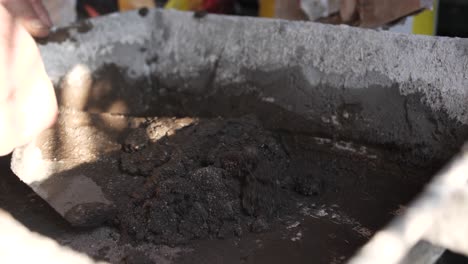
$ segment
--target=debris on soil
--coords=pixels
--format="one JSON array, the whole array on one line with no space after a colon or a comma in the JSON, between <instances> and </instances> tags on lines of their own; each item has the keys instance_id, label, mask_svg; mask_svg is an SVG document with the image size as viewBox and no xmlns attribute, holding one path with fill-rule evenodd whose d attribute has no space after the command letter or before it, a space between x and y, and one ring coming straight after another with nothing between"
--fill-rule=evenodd
<instances>
[{"instance_id":1,"label":"debris on soil","mask_svg":"<svg viewBox=\"0 0 468 264\"><path fill-rule=\"evenodd\" d=\"M205 119L195 120L167 118L150 120L141 127L130 132L123 145L123 151L120 156L121 170L131 177L139 176L146 177L144 183L132 197L131 203L119 209L116 222L119 227L138 240L143 240L155 243L174 244L185 243L193 239L216 238L226 238L242 235L245 231L262 232L268 231L276 218L292 210L293 195L285 193L297 192L304 195L319 195L323 184L309 175L295 185L287 172L290 161L280 142L273 133L267 130L253 117L247 116L236 119ZM303 188L296 187L304 183Z\"/></svg>"}]
</instances>

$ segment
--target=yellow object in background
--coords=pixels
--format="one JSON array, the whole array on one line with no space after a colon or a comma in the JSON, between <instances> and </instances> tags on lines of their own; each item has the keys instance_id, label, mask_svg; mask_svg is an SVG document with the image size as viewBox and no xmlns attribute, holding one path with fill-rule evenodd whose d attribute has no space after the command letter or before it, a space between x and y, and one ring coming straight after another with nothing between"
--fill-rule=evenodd
<instances>
[{"instance_id":1,"label":"yellow object in background","mask_svg":"<svg viewBox=\"0 0 468 264\"><path fill-rule=\"evenodd\" d=\"M429 35L432 36L436 35L437 19L439 0L434 0L433 3L433 8L429 10L426 10L414 16L412 31L413 34L425 35Z\"/></svg>"},{"instance_id":2,"label":"yellow object in background","mask_svg":"<svg viewBox=\"0 0 468 264\"><path fill-rule=\"evenodd\" d=\"M193 10L197 10L202 6L203 2L203 0L171 0L167 2L165 6L166 9L175 9L185 11Z\"/></svg>"},{"instance_id":3,"label":"yellow object in background","mask_svg":"<svg viewBox=\"0 0 468 264\"><path fill-rule=\"evenodd\" d=\"M259 16L262 17L271 17L269 18L275 17L275 11L276 5L275 0L260 0L259 3Z\"/></svg>"},{"instance_id":4,"label":"yellow object in background","mask_svg":"<svg viewBox=\"0 0 468 264\"><path fill-rule=\"evenodd\" d=\"M426 35L430 35L432 36L436 34L435 29L436 23L435 19L436 9L435 6L433 10L426 10L422 12L414 17L413 26L413 30L412 30L414 34Z\"/></svg>"},{"instance_id":5,"label":"yellow object in background","mask_svg":"<svg viewBox=\"0 0 468 264\"><path fill-rule=\"evenodd\" d=\"M155 7L155 4L153 0L118 0L119 10L121 11L125 11L142 8L146 7L149 8Z\"/></svg>"}]
</instances>

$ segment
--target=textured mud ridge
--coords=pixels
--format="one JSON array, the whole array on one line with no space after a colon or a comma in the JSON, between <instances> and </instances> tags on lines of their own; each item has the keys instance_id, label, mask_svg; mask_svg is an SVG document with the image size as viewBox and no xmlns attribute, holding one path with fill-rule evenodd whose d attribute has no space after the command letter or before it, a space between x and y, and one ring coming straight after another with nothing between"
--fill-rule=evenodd
<instances>
[{"instance_id":1,"label":"textured mud ridge","mask_svg":"<svg viewBox=\"0 0 468 264\"><path fill-rule=\"evenodd\" d=\"M120 208L117 224L137 239L159 243L178 244L194 239L215 238L227 238L241 235L246 232L266 232L278 216L283 216L292 211L296 196L294 192L307 196L319 196L323 185L317 175L310 175L305 171L303 175L290 174L290 159L279 140L272 132L266 131L254 117L246 117L238 119L205 119L201 120L183 119L155 119L130 132L123 145L124 152L120 156L121 170L130 175L146 177L146 182L137 193L132 194L132 203L124 208Z\"/></svg>"}]
</instances>

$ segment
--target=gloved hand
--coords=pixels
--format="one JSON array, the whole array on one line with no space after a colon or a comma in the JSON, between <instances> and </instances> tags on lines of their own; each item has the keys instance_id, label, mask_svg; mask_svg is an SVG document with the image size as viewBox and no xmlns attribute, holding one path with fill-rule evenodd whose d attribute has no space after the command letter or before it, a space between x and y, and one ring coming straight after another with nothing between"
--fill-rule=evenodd
<instances>
[{"instance_id":1,"label":"gloved hand","mask_svg":"<svg viewBox=\"0 0 468 264\"><path fill-rule=\"evenodd\" d=\"M5 155L11 152L15 147L25 144L30 141L43 130L53 124L57 115L57 105L53 87L46 73L37 45L28 31L37 36L45 36L48 32L47 18L38 8L39 3L35 1L17 0L0 0L4 5L0 4L0 155ZM31 4L26 8L26 2Z\"/></svg>"}]
</instances>

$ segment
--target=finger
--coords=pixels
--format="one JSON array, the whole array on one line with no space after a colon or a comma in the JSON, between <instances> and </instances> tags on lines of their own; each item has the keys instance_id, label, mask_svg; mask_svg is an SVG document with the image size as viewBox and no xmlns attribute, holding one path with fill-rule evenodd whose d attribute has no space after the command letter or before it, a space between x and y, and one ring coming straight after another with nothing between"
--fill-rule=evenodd
<instances>
[{"instance_id":1,"label":"finger","mask_svg":"<svg viewBox=\"0 0 468 264\"><path fill-rule=\"evenodd\" d=\"M4 5L9 12L21 23L32 36L37 37L46 37L49 33L49 26L44 23L34 9L31 3L27 0L11 0L9 1L4 1L3 5Z\"/></svg>"},{"instance_id":2,"label":"finger","mask_svg":"<svg viewBox=\"0 0 468 264\"><path fill-rule=\"evenodd\" d=\"M42 0L29 0L34 10L44 24L48 26L49 28L53 26L53 23L50 18L49 13L43 4Z\"/></svg>"},{"instance_id":3,"label":"finger","mask_svg":"<svg viewBox=\"0 0 468 264\"><path fill-rule=\"evenodd\" d=\"M11 76L14 78L13 83L15 88L15 96L12 101L15 103L14 111L18 132L16 133L18 144L25 144L53 123L55 119L57 110L57 105L53 88L50 80L46 73L38 48L30 35L18 28L16 35L14 54L15 60L13 64ZM25 73L28 77L24 78Z\"/></svg>"},{"instance_id":4,"label":"finger","mask_svg":"<svg viewBox=\"0 0 468 264\"><path fill-rule=\"evenodd\" d=\"M10 11L8 11L0 4L0 56L0 156L9 153L13 148L24 144L30 141L42 131L51 125L55 121L57 114L57 104L52 84L47 75L37 46L34 40L24 27L13 18Z\"/></svg>"}]
</instances>

